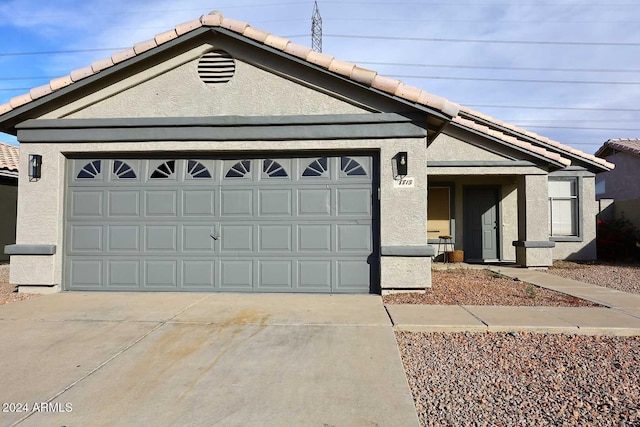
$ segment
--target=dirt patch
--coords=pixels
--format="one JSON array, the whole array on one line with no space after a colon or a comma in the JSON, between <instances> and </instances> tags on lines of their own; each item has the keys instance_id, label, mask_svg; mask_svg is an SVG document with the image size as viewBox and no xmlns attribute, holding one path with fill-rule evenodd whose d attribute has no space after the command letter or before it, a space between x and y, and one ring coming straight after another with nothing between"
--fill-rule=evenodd
<instances>
[{"instance_id":1,"label":"dirt patch","mask_svg":"<svg viewBox=\"0 0 640 427\"><path fill-rule=\"evenodd\" d=\"M432 287L424 293L402 293L383 296L384 304L419 304L442 305L485 305L508 306L544 306L567 307L598 306L596 304L571 296L512 279L492 272L488 270L472 269L453 269L449 270L432 270Z\"/></svg>"},{"instance_id":2,"label":"dirt patch","mask_svg":"<svg viewBox=\"0 0 640 427\"><path fill-rule=\"evenodd\" d=\"M605 287L631 293L640 294L640 264L619 264L595 262L582 262L556 261L551 268L549 268L548 273L562 277L580 281L591 284Z\"/></svg>"},{"instance_id":3,"label":"dirt patch","mask_svg":"<svg viewBox=\"0 0 640 427\"><path fill-rule=\"evenodd\" d=\"M16 286L9 284L9 263L0 263L0 305L9 303L29 299L40 295L35 294L31 294L23 293L21 294L17 292Z\"/></svg>"}]
</instances>

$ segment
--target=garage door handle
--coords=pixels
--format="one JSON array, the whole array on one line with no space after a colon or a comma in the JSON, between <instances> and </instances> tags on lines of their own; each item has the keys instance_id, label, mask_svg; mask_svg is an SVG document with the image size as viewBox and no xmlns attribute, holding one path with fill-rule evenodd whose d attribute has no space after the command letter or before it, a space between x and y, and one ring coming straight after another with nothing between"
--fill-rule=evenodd
<instances>
[{"instance_id":1,"label":"garage door handle","mask_svg":"<svg viewBox=\"0 0 640 427\"><path fill-rule=\"evenodd\" d=\"M217 240L221 237L217 236L211 235L209 236L215 240Z\"/></svg>"}]
</instances>

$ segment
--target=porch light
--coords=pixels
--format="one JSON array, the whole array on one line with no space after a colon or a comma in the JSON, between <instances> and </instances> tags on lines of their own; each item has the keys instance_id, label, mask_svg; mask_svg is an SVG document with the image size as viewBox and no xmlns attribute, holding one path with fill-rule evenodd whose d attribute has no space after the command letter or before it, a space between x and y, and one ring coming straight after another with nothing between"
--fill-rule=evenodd
<instances>
[{"instance_id":1,"label":"porch light","mask_svg":"<svg viewBox=\"0 0 640 427\"><path fill-rule=\"evenodd\" d=\"M41 178L42 156L37 154L29 154L29 164L28 175L31 180L36 180Z\"/></svg>"},{"instance_id":2,"label":"porch light","mask_svg":"<svg viewBox=\"0 0 640 427\"><path fill-rule=\"evenodd\" d=\"M403 177L407 175L408 171L408 152L398 152L394 158L396 165L396 177Z\"/></svg>"}]
</instances>

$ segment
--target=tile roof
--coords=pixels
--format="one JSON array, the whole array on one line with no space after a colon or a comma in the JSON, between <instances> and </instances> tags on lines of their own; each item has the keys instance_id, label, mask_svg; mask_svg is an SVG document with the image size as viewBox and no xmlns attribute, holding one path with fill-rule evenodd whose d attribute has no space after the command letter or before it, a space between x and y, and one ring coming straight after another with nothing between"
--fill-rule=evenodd
<instances>
[{"instance_id":1,"label":"tile roof","mask_svg":"<svg viewBox=\"0 0 640 427\"><path fill-rule=\"evenodd\" d=\"M158 34L152 39L135 44L132 48L115 53L111 57L96 61L89 66L72 71L69 75L51 80L48 84L31 89L29 93L14 97L7 103L0 105L0 116L15 109L70 85L163 44L201 27L220 27L281 51L371 88L376 89L393 96L440 111L448 116L455 117L461 112L467 113L470 119L454 120L458 125L480 131L509 144L529 149L551 160L567 165L571 164L570 160L548 150L537 146L536 143L557 149L600 165L611 170L615 166L604 160L496 119L410 85L389 77L381 76L375 71L359 67L355 64L337 59L330 55L314 51L309 47L294 43L289 40L252 27L248 23L225 17L220 13L215 11L197 19L177 25L174 29ZM496 130L473 121L474 116L499 127L505 131Z\"/></svg>"},{"instance_id":2,"label":"tile roof","mask_svg":"<svg viewBox=\"0 0 640 427\"><path fill-rule=\"evenodd\" d=\"M616 138L614 139L610 139L605 142L602 147L599 148L595 154L597 156L604 156L608 155L609 149L626 152L638 155L640 155L640 139L626 138Z\"/></svg>"},{"instance_id":3,"label":"tile roof","mask_svg":"<svg viewBox=\"0 0 640 427\"><path fill-rule=\"evenodd\" d=\"M0 142L0 170L18 171L19 163L19 147L15 146L5 143Z\"/></svg>"}]
</instances>

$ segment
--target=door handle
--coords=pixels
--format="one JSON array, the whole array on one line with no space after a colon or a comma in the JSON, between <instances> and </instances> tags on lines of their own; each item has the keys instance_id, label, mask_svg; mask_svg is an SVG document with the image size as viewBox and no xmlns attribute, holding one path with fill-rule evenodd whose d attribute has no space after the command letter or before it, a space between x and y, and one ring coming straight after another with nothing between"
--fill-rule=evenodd
<instances>
[{"instance_id":1,"label":"door handle","mask_svg":"<svg viewBox=\"0 0 640 427\"><path fill-rule=\"evenodd\" d=\"M211 234L210 236L212 239L217 241L218 239L219 241L220 236L215 236Z\"/></svg>"}]
</instances>

